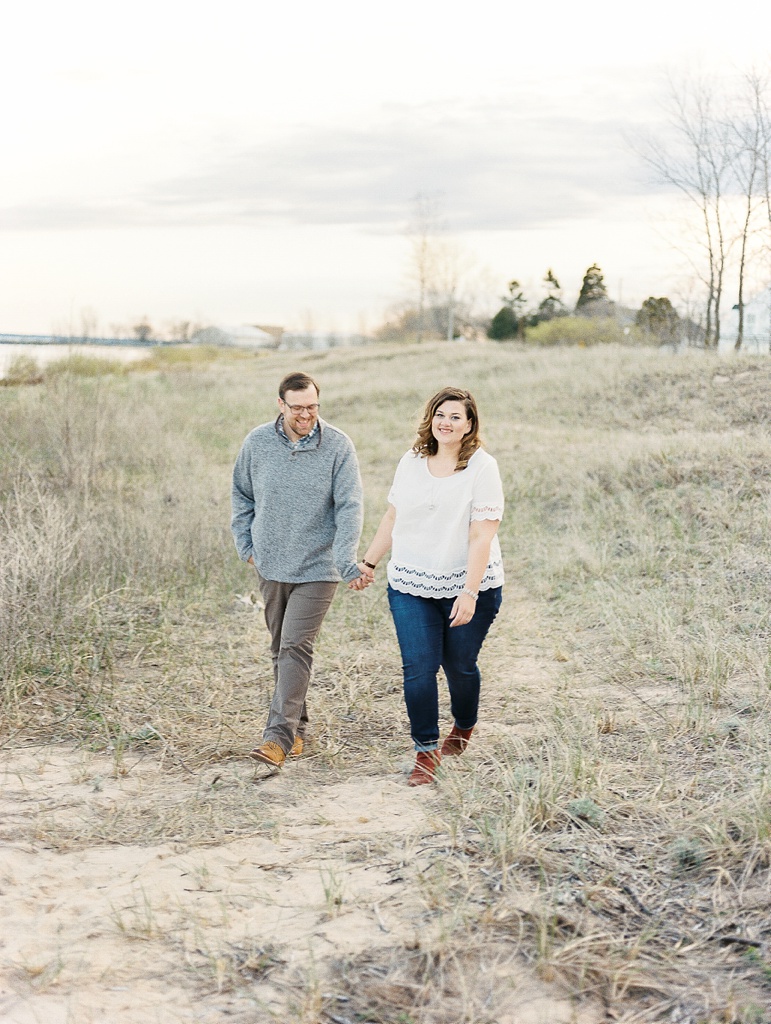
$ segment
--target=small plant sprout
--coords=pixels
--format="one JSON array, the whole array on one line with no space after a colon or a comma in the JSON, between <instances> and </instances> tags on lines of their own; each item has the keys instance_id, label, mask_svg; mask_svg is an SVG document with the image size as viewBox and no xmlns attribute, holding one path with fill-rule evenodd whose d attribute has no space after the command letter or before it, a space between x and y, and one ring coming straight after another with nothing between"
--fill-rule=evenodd
<instances>
[{"instance_id":1,"label":"small plant sprout","mask_svg":"<svg viewBox=\"0 0 771 1024\"><path fill-rule=\"evenodd\" d=\"M605 819L605 812L590 798L584 797L571 800L567 806L567 811L574 820L580 823L585 823L597 829L601 828Z\"/></svg>"},{"instance_id":2,"label":"small plant sprout","mask_svg":"<svg viewBox=\"0 0 771 1024\"><path fill-rule=\"evenodd\" d=\"M344 900L344 882L341 874L339 868L335 867L320 868L320 873L327 911L330 916L336 916L339 912Z\"/></svg>"},{"instance_id":3,"label":"small plant sprout","mask_svg":"<svg viewBox=\"0 0 771 1024\"><path fill-rule=\"evenodd\" d=\"M678 838L671 844L669 851L677 869L681 871L694 871L703 865L706 856L702 844L696 839L683 836Z\"/></svg>"}]
</instances>

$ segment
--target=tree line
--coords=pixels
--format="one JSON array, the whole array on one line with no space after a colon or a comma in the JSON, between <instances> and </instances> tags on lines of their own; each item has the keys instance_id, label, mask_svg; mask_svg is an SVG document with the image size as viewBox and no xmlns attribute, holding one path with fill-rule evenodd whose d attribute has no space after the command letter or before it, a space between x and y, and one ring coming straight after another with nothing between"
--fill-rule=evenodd
<instances>
[{"instance_id":1,"label":"tree line","mask_svg":"<svg viewBox=\"0 0 771 1024\"><path fill-rule=\"evenodd\" d=\"M473 261L451 235L441 210L439 193L418 193L413 200L413 215L406 232L410 247L408 273L414 296L393 308L386 322L374 332L374 340L424 339L486 336L494 340L525 339L541 344L558 344L576 336L590 341L592 331L586 321L591 317L594 328L604 320L604 340L620 340L664 344L699 341L699 328L690 319L680 317L668 297L648 297L639 310L625 309L610 299L602 270L596 262L586 269L575 304L567 301L556 273L550 267L543 278L543 293L537 299L528 299L519 280L511 280L498 312L489 317L489 282L475 279ZM557 320L564 329L552 331L547 341L538 336L538 326ZM582 318L583 326L567 322L570 316ZM626 328L631 325L637 329L633 333Z\"/></svg>"},{"instance_id":2,"label":"tree line","mask_svg":"<svg viewBox=\"0 0 771 1024\"><path fill-rule=\"evenodd\" d=\"M549 267L543 280L545 295L537 305L528 309L528 303L520 284L516 279L508 284L508 295L502 299L503 304L490 323L486 336L494 340L525 339L529 329L558 318L571 316L615 318L626 318L638 328L641 339L662 344L677 344L687 333L687 324L681 318L668 297L652 297L645 300L638 311L623 310L609 298L602 270L595 262L585 272L575 306L571 308L565 303L561 286L553 270Z\"/></svg>"}]
</instances>

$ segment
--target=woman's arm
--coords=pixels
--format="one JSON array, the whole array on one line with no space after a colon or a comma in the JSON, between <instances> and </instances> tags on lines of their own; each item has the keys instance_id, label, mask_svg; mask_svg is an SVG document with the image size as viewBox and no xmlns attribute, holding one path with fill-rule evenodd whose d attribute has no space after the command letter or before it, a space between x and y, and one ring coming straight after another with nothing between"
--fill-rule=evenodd
<instances>
[{"instance_id":1,"label":"woman's arm","mask_svg":"<svg viewBox=\"0 0 771 1024\"><path fill-rule=\"evenodd\" d=\"M456 599L450 614L451 627L467 624L473 617L476 606L476 599L468 591L478 594L479 588L489 561L491 543L497 532L500 525L500 520L487 519L471 521L469 529L469 545L465 589Z\"/></svg>"},{"instance_id":2,"label":"woman's arm","mask_svg":"<svg viewBox=\"0 0 771 1024\"><path fill-rule=\"evenodd\" d=\"M392 534L396 516L396 507L389 503L387 510L380 523L375 535L364 556L363 560L376 565L390 549L392 541Z\"/></svg>"},{"instance_id":3,"label":"woman's arm","mask_svg":"<svg viewBox=\"0 0 771 1024\"><path fill-rule=\"evenodd\" d=\"M360 578L351 582L348 588L357 589L362 589L374 580L374 569L364 563L366 562L376 566L381 559L390 549L392 541L392 532L396 517L396 507L389 503L387 510L382 518L375 535L362 560L358 564L361 574Z\"/></svg>"}]
</instances>

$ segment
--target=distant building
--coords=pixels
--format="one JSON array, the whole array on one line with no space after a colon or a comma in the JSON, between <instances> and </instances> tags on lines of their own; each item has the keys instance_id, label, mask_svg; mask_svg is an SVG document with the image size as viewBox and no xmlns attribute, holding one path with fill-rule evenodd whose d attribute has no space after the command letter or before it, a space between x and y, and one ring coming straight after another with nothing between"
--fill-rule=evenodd
<instances>
[{"instance_id":1,"label":"distant building","mask_svg":"<svg viewBox=\"0 0 771 1024\"><path fill-rule=\"evenodd\" d=\"M275 347L279 347L283 338L284 332L284 328L279 326L259 324L253 326L262 331L270 335L275 340Z\"/></svg>"},{"instance_id":2,"label":"distant building","mask_svg":"<svg viewBox=\"0 0 771 1024\"><path fill-rule=\"evenodd\" d=\"M361 334L338 333L320 330L313 330L296 333L287 332L282 335L281 348L285 350L310 350L321 351L337 347L348 347L368 344L371 339Z\"/></svg>"},{"instance_id":3,"label":"distant building","mask_svg":"<svg viewBox=\"0 0 771 1024\"><path fill-rule=\"evenodd\" d=\"M751 352L771 352L771 287L768 287L744 303L744 324L742 349ZM721 319L721 347L734 347L737 338L739 323L739 307L737 303Z\"/></svg>"}]
</instances>

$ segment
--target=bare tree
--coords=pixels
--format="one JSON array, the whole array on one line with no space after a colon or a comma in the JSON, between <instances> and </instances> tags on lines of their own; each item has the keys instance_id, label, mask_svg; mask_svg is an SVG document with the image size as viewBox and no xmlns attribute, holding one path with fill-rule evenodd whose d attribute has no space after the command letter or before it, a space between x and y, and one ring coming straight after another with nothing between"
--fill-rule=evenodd
<instances>
[{"instance_id":1,"label":"bare tree","mask_svg":"<svg viewBox=\"0 0 771 1024\"><path fill-rule=\"evenodd\" d=\"M80 337L84 342L98 335L98 316L95 310L91 307L83 307L80 312Z\"/></svg>"},{"instance_id":2,"label":"bare tree","mask_svg":"<svg viewBox=\"0 0 771 1024\"><path fill-rule=\"evenodd\" d=\"M153 334L153 329L146 315L137 322L132 325L131 329L137 341L141 343L145 343L149 341Z\"/></svg>"},{"instance_id":3,"label":"bare tree","mask_svg":"<svg viewBox=\"0 0 771 1024\"><path fill-rule=\"evenodd\" d=\"M706 258L706 269L695 267L706 288L704 323L706 347L717 347L720 339L720 315L730 244L726 224L728 214L727 200L730 189L732 145L727 120L715 113L716 101L712 85L698 78L686 78L678 82L669 76L668 81L670 124L675 136L675 147L671 148L661 141L652 140L637 150L663 183L673 186L696 208L700 224L701 246Z\"/></svg>"},{"instance_id":4,"label":"bare tree","mask_svg":"<svg viewBox=\"0 0 771 1024\"><path fill-rule=\"evenodd\" d=\"M468 297L462 293L472 261L457 241L451 238L444 237L436 240L434 250L433 276L429 282L428 295L430 303L436 313L443 312L443 322L441 326L446 340L450 341L454 338L458 314L468 303Z\"/></svg>"},{"instance_id":5,"label":"bare tree","mask_svg":"<svg viewBox=\"0 0 771 1024\"><path fill-rule=\"evenodd\" d=\"M459 319L466 321L472 304L471 289L471 275L473 260L456 239L449 234L446 222L441 215L441 208L438 194L418 193L414 200L414 216L406 231L411 241L410 275L417 288L417 335L420 342L429 330L451 341L454 336Z\"/></svg>"},{"instance_id":6,"label":"bare tree","mask_svg":"<svg viewBox=\"0 0 771 1024\"><path fill-rule=\"evenodd\" d=\"M763 247L771 265L771 110L769 106L769 80L767 76L762 76L753 70L746 76L752 111L754 131L753 136L756 149L755 156L759 181L758 188L764 213L765 243ZM768 327L769 351L771 354L771 303L769 303L769 320ZM769 266L769 281L771 281L771 266Z\"/></svg>"},{"instance_id":7,"label":"bare tree","mask_svg":"<svg viewBox=\"0 0 771 1024\"><path fill-rule=\"evenodd\" d=\"M763 102L766 82L753 70L745 76L745 92L741 99L741 106L729 122L734 144L731 164L738 191L742 198L742 213L739 232L740 250L738 272L738 328L734 347L738 352L743 346L745 321L744 310L744 301L749 242L755 226L756 216L762 202L763 148Z\"/></svg>"},{"instance_id":8,"label":"bare tree","mask_svg":"<svg viewBox=\"0 0 771 1024\"><path fill-rule=\"evenodd\" d=\"M440 216L439 195L422 192L417 193L413 200L413 217L407 228L407 233L411 241L411 256L410 267L418 292L418 342L423 340L426 328L426 309L430 292L434 289L438 258L438 243L445 227Z\"/></svg>"},{"instance_id":9,"label":"bare tree","mask_svg":"<svg viewBox=\"0 0 771 1024\"><path fill-rule=\"evenodd\" d=\"M169 321L165 329L165 334L170 341L174 341L189 342L192 336L202 325L193 324L190 320L179 320L177 321Z\"/></svg>"}]
</instances>

